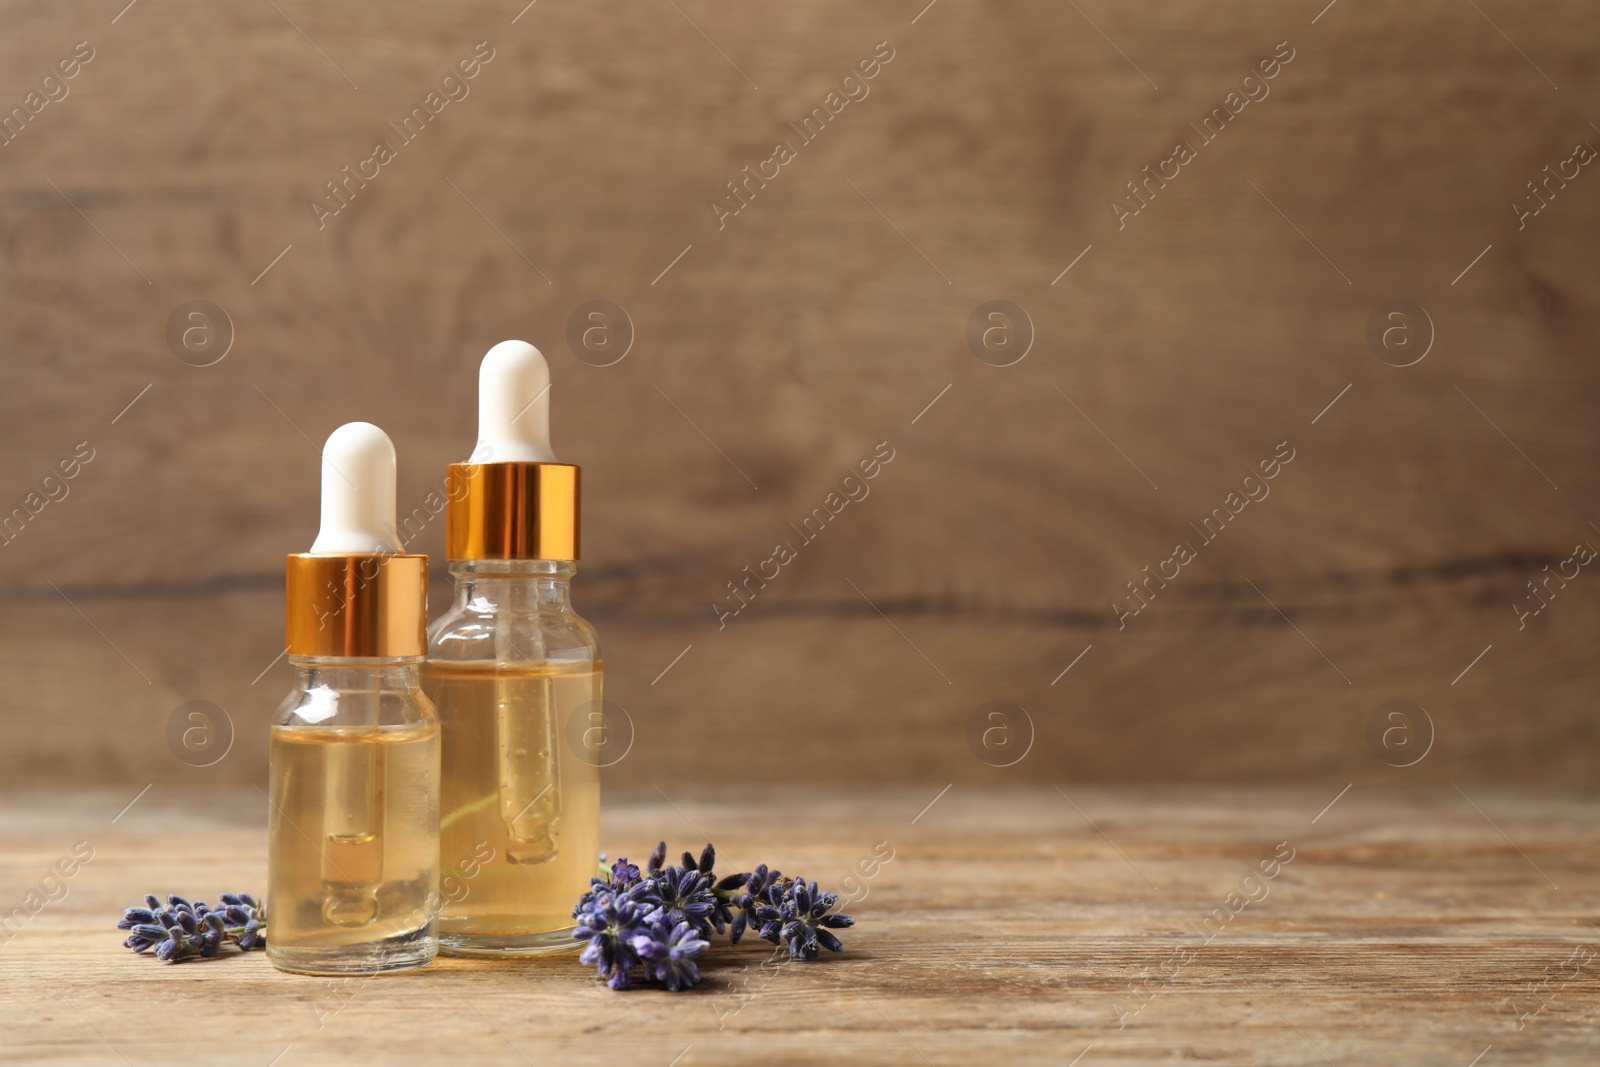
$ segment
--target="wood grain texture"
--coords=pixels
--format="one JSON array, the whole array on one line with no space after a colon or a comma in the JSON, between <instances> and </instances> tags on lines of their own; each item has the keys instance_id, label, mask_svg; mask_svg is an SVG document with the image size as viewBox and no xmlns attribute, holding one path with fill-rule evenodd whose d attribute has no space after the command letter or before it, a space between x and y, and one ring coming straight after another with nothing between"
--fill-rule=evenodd
<instances>
[{"instance_id":1,"label":"wood grain texture","mask_svg":"<svg viewBox=\"0 0 1600 1067\"><path fill-rule=\"evenodd\" d=\"M584 560L576 601L602 631L612 695L639 725L637 754L614 777L642 787L648 766L686 773L714 746L736 774L874 782L995 780L964 742L968 720L986 700L1015 701L1034 719L1035 745L1009 779L1594 783L1600 585L1586 570L1522 630L1512 605L1595 530L1599 319L1592 235L1600 221L1600 179L1586 166L1520 229L1510 203L1588 140L1600 15L1591 5L1238 3L1216 10L1137 3L818 3L765 9L726 4L395 3L377 9L145 0L121 14L79 1L9 8L0 59L7 108L80 39L96 56L0 156L0 515L84 440L96 458L0 552L0 771L9 781L239 784L262 775L265 722L281 690L281 559L313 537L318 443L344 420L376 420L397 440L408 511L471 449L475 363L493 342L525 336L553 361L556 448L584 468ZM1295 53L1269 87L1121 229L1109 205L1284 40ZM883 42L895 50L869 87L721 229L708 205ZM320 228L309 205L482 40L495 51L469 86ZM883 440L897 458L724 629L712 606ZM176 762L163 739L168 716L193 698L216 702L235 720L238 749L209 773ZM1399 776L1367 747L1367 718L1396 698L1425 707L1438 733L1429 757ZM225 360L204 369L178 362L164 336L173 309L200 297L226 308L236 336ZM993 298L1025 307L1038 335L1020 364L994 368L967 350L968 317ZM569 314L592 298L626 307L637 339L616 366L587 366L564 340ZM1367 348L1368 316L1394 298L1425 307L1437 340L1415 367L1388 367ZM1211 545L1190 531L1285 440L1296 457ZM1199 556L1123 630L1112 605L1184 540ZM781 744L732 723L787 723ZM414 542L439 557L440 522Z\"/></svg>"},{"instance_id":2,"label":"wood grain texture","mask_svg":"<svg viewBox=\"0 0 1600 1067\"><path fill-rule=\"evenodd\" d=\"M608 797L602 843L615 855L667 836L679 848L712 836L727 864L765 860L837 884L876 848L894 857L862 882L845 955L763 973L760 947L723 948L696 992L611 994L571 958L516 965L452 960L341 990L336 982L276 973L260 954L171 967L124 951L111 925L120 907L148 889L203 895L262 882L263 803L254 791L197 799L154 789L111 825L127 794L11 795L0 809L0 901L13 906L76 840L90 841L95 858L0 951L1 1061L51 1064L328 1063L639 1063L970 1063L980 1058L1048 1064L1141 1064L1196 1059L1224 1064L1408 1063L1466 1065L1491 1045L1482 1065L1593 1063L1600 984L1596 976L1596 802L1491 790L1407 792L1302 790L952 789L930 806L933 790L777 791L758 801L661 782L668 792ZM1213 917L1241 887L1255 899L1223 920ZM1272 856L1291 857L1269 878L1245 879Z\"/></svg>"}]
</instances>

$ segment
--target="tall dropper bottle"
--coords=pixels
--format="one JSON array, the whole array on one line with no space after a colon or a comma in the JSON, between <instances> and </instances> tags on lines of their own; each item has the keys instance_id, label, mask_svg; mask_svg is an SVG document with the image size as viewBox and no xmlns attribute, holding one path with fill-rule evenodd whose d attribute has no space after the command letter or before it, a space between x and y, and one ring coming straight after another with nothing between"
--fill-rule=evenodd
<instances>
[{"instance_id":1,"label":"tall dropper bottle","mask_svg":"<svg viewBox=\"0 0 1600 1067\"><path fill-rule=\"evenodd\" d=\"M425 646L427 556L403 553L395 531L396 452L381 428L350 422L331 434L322 453L321 529L309 552L287 557L286 633L288 657L296 673L295 686L278 711L270 741L268 957L280 969L313 974L368 973L422 966L437 953L439 729L432 705L420 689L419 671Z\"/></svg>"},{"instance_id":2,"label":"tall dropper bottle","mask_svg":"<svg viewBox=\"0 0 1600 1067\"><path fill-rule=\"evenodd\" d=\"M467 463L450 464L447 481L447 555L457 591L453 605L430 628L424 687L439 711L442 742L441 860L447 883L454 874L465 892L444 904L440 923L441 951L448 954L506 956L573 950L571 907L587 886L598 848L599 769L606 724L601 708L602 666L595 631L571 608L570 583L578 559L579 469L556 461L549 437L550 377L543 355L526 342L506 341L490 350L479 367L479 439Z\"/></svg>"}]
</instances>

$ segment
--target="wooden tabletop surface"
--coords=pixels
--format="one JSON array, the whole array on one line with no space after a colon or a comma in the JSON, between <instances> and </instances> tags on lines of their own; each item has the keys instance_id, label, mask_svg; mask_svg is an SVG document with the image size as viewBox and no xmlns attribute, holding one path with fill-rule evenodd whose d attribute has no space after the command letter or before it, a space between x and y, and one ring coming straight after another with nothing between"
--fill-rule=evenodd
<instances>
[{"instance_id":1,"label":"wooden tabletop surface","mask_svg":"<svg viewBox=\"0 0 1600 1067\"><path fill-rule=\"evenodd\" d=\"M607 798L603 839L610 852L641 856L659 836L680 849L712 836L729 866L768 862L857 894L843 956L765 968L764 944L715 947L701 988L685 994L609 992L571 958L506 964L444 959L420 972L346 983L277 973L260 953L172 966L121 949L116 913L148 891L212 899L223 889L259 889L264 881L263 802L255 792L195 795L13 794L0 801L0 902L8 912L41 887L54 897L0 945L1 1060L53 1064L252 1064L279 1067L340 1063L641 1064L856 1062L971 1063L991 1056L1022 1063L1474 1064L1594 1063L1600 1053L1596 860L1600 800L1456 788L1405 794L1372 790L1145 790L928 788L822 794L719 792L658 782L666 790ZM60 887L43 876L74 848L94 856Z\"/></svg>"}]
</instances>

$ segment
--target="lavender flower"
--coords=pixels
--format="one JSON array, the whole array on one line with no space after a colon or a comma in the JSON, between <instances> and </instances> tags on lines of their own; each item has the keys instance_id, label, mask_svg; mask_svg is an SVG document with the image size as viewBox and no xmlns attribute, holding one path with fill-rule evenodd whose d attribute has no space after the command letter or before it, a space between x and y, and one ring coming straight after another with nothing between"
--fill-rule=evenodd
<instances>
[{"instance_id":1,"label":"lavender flower","mask_svg":"<svg viewBox=\"0 0 1600 1067\"><path fill-rule=\"evenodd\" d=\"M668 931L662 923L655 924L649 932L634 939L634 950L644 962L644 970L646 978L662 982L670 992L689 988L699 983L701 976L694 960L707 950L709 942L699 937L696 929L689 922L679 922Z\"/></svg>"},{"instance_id":2,"label":"lavender flower","mask_svg":"<svg viewBox=\"0 0 1600 1067\"><path fill-rule=\"evenodd\" d=\"M619 857L618 861L611 866L610 880L612 885L625 887L640 879L640 869L627 861L626 857Z\"/></svg>"},{"instance_id":3,"label":"lavender flower","mask_svg":"<svg viewBox=\"0 0 1600 1067\"><path fill-rule=\"evenodd\" d=\"M639 900L644 883L638 883L618 892L596 880L590 894L586 894L587 905L581 904L573 916L578 920L573 937L589 941L580 954L580 963L594 966L612 989L621 990L631 986L633 969L642 961L635 944L640 937L649 935L649 925L660 917L660 907Z\"/></svg>"},{"instance_id":4,"label":"lavender flower","mask_svg":"<svg viewBox=\"0 0 1600 1067\"><path fill-rule=\"evenodd\" d=\"M843 945L830 930L852 927L855 922L850 916L831 912L839 900L834 893L818 890L816 883L797 878L791 883L779 910L783 923L781 931L793 958L815 959L819 953L819 944L835 952L842 951Z\"/></svg>"},{"instance_id":5,"label":"lavender flower","mask_svg":"<svg viewBox=\"0 0 1600 1067\"><path fill-rule=\"evenodd\" d=\"M123 944L139 954L153 949L157 958L170 962L196 957L207 958L214 957L225 943L236 943L242 951L265 946L265 917L253 897L247 894L222 894L223 907L214 910L203 902L192 903L176 895L169 896L165 905L154 895L145 896L145 906L127 908L117 927L131 932Z\"/></svg>"},{"instance_id":6,"label":"lavender flower","mask_svg":"<svg viewBox=\"0 0 1600 1067\"><path fill-rule=\"evenodd\" d=\"M582 920L584 912L592 908L601 894L619 893L632 888L640 882L640 870L623 856L608 868L603 863L605 856L601 853L600 877L591 877L589 890L582 895L572 911L572 918Z\"/></svg>"},{"instance_id":7,"label":"lavender flower","mask_svg":"<svg viewBox=\"0 0 1600 1067\"><path fill-rule=\"evenodd\" d=\"M718 879L714 871L716 855L714 846L708 842L697 861L689 852L683 853L683 868L703 874L713 898L712 907L707 917L711 926L719 934L725 933L735 921L733 910L750 876L746 873L737 873ZM703 930L701 936L706 936L710 930ZM664 850L664 841L660 847ZM732 940L738 940L736 935Z\"/></svg>"},{"instance_id":8,"label":"lavender flower","mask_svg":"<svg viewBox=\"0 0 1600 1067\"><path fill-rule=\"evenodd\" d=\"M743 889L733 895L732 902L739 910L732 920L729 931L730 943L738 944L747 926L760 931L763 925L756 912L762 905L769 887L781 877L780 872L768 869L763 863L751 874L747 875ZM779 917L775 913L771 918L775 920Z\"/></svg>"},{"instance_id":9,"label":"lavender flower","mask_svg":"<svg viewBox=\"0 0 1600 1067\"><path fill-rule=\"evenodd\" d=\"M670 927L687 922L703 937L709 937L712 925L708 918L716 906L707 875L694 870L669 865L658 876L640 883L642 898L662 909L664 922Z\"/></svg>"},{"instance_id":10,"label":"lavender flower","mask_svg":"<svg viewBox=\"0 0 1600 1067\"><path fill-rule=\"evenodd\" d=\"M667 865L664 841L653 850L643 871L623 858L594 878L574 909L575 937L588 941L579 960L594 967L613 989L627 989L639 975L674 992L697 985L702 977L695 961L706 952L713 930L736 944L748 928L775 945L786 946L794 959L817 959L822 948L842 952L843 946L832 931L854 926L854 919L836 912L838 896L800 878L788 878L762 864L753 872L717 877L714 870L716 852L708 843L698 858L685 851L681 865Z\"/></svg>"},{"instance_id":11,"label":"lavender flower","mask_svg":"<svg viewBox=\"0 0 1600 1067\"><path fill-rule=\"evenodd\" d=\"M708 875L712 874L716 856L714 845L708 842L697 861L689 851L682 852L682 868L689 870L699 871ZM666 843L662 841L658 847L664 852Z\"/></svg>"}]
</instances>

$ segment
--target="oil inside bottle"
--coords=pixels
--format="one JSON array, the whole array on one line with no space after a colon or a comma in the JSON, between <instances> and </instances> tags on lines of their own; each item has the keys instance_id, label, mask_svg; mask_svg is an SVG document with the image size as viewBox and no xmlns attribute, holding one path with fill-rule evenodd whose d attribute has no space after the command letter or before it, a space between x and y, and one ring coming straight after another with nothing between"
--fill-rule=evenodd
<instances>
[{"instance_id":1,"label":"oil inside bottle","mask_svg":"<svg viewBox=\"0 0 1600 1067\"><path fill-rule=\"evenodd\" d=\"M423 667L423 687L438 711L442 741L440 850L448 865L455 857L472 855L487 842L496 858L473 872L443 871L460 876L470 889L458 900L444 902L440 920L441 944L472 950L476 938L488 939L500 951L535 949L540 935L563 932L572 926L571 909L595 872L598 847L599 751L582 726L574 730L573 718L585 704L599 707L601 667L595 662L510 664L429 660ZM555 940L554 947L569 947L572 942Z\"/></svg>"},{"instance_id":2,"label":"oil inside bottle","mask_svg":"<svg viewBox=\"0 0 1600 1067\"><path fill-rule=\"evenodd\" d=\"M270 878L268 896L268 950L277 966L316 974L382 970L417 965L412 955L423 954L436 920L439 857L434 841L439 809L432 788L439 762L440 728L434 721L395 726L330 727L274 726L271 733Z\"/></svg>"}]
</instances>

